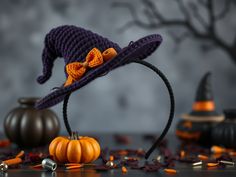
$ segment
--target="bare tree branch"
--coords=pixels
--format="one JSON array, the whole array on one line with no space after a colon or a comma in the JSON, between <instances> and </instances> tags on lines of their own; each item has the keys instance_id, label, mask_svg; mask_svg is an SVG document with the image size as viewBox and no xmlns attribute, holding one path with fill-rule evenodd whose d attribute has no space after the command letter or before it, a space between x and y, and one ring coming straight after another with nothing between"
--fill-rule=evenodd
<instances>
[{"instance_id":1,"label":"bare tree branch","mask_svg":"<svg viewBox=\"0 0 236 177\"><path fill-rule=\"evenodd\" d=\"M182 12L186 20L186 21L190 21L191 19L190 20L190 15L188 11L183 2L183 0L178 0L176 1L177 3L178 8L179 6L180 12Z\"/></svg>"},{"instance_id":2,"label":"bare tree branch","mask_svg":"<svg viewBox=\"0 0 236 177\"><path fill-rule=\"evenodd\" d=\"M236 50L236 37L235 35L233 43L233 46Z\"/></svg>"},{"instance_id":3,"label":"bare tree branch","mask_svg":"<svg viewBox=\"0 0 236 177\"><path fill-rule=\"evenodd\" d=\"M157 20L152 12L148 9L144 9L144 14L149 22L150 23L156 23L157 21Z\"/></svg>"},{"instance_id":4,"label":"bare tree branch","mask_svg":"<svg viewBox=\"0 0 236 177\"><path fill-rule=\"evenodd\" d=\"M168 31L168 33L172 38L176 44L178 44L179 47L179 43L180 44L189 37L192 35L190 33L186 31L179 35L177 35L171 31Z\"/></svg>"},{"instance_id":5,"label":"bare tree branch","mask_svg":"<svg viewBox=\"0 0 236 177\"><path fill-rule=\"evenodd\" d=\"M195 3L191 2L190 1L189 5L192 10L193 14L198 21L203 27L205 29L206 29L208 25L207 24L207 23L204 18L200 15L199 10L196 5Z\"/></svg>"},{"instance_id":6,"label":"bare tree branch","mask_svg":"<svg viewBox=\"0 0 236 177\"><path fill-rule=\"evenodd\" d=\"M122 7L127 9L131 13L132 20L126 23L120 30L123 31L128 29L133 26L137 26L141 28L150 29L155 29L175 27L179 27L185 29L186 33L177 37L171 33L171 35L176 42L180 43L188 37L209 41L211 45L204 47L208 51L213 49L213 47L217 47L221 49L227 53L232 59L236 64L236 36L232 46L226 42L218 35L216 27L218 21L224 18L227 14L230 9L230 6L235 2L232 0L226 0L223 8L220 12L216 13L216 0L197 0L198 4L191 2L189 5L191 9L192 13L191 15L187 5L184 4L183 0L177 0L176 2L184 18L178 18L174 17L170 19L165 17L159 10L153 0L142 0L142 3L145 9L143 14L147 20L143 20L139 18L137 11L131 3L117 2L113 3L113 7ZM207 22L203 17L200 12L200 7L204 8L209 16ZM193 24L192 19L194 18L203 26L204 30L203 31Z\"/></svg>"},{"instance_id":7,"label":"bare tree branch","mask_svg":"<svg viewBox=\"0 0 236 177\"><path fill-rule=\"evenodd\" d=\"M150 0L144 0L142 1L144 5L144 7L145 5L147 9L151 9L149 10L153 13L154 17L160 21L164 21L164 18L157 8L155 4Z\"/></svg>"},{"instance_id":8,"label":"bare tree branch","mask_svg":"<svg viewBox=\"0 0 236 177\"><path fill-rule=\"evenodd\" d=\"M208 1L204 0L198 0L198 3L204 7L206 7L206 2Z\"/></svg>"},{"instance_id":9,"label":"bare tree branch","mask_svg":"<svg viewBox=\"0 0 236 177\"><path fill-rule=\"evenodd\" d=\"M148 29L152 29L156 28L156 24L154 23L148 23L144 22L139 18L135 9L130 3L122 2L116 2L112 4L112 7L120 7L127 8L127 9L130 13L132 17L132 20L128 22L118 30L121 32L122 32L128 29L133 26L138 26L142 28Z\"/></svg>"},{"instance_id":10,"label":"bare tree branch","mask_svg":"<svg viewBox=\"0 0 236 177\"><path fill-rule=\"evenodd\" d=\"M224 6L222 10L222 11L215 15L215 18L218 20L220 20L224 18L230 10L231 5L233 4L233 0L225 0Z\"/></svg>"}]
</instances>

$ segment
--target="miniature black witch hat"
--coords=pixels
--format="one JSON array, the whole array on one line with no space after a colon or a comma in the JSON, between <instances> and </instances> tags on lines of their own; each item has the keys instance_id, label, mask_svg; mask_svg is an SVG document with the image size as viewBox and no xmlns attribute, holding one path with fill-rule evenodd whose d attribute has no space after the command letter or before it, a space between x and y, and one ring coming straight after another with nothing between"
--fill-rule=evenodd
<instances>
[{"instance_id":1,"label":"miniature black witch hat","mask_svg":"<svg viewBox=\"0 0 236 177\"><path fill-rule=\"evenodd\" d=\"M193 104L192 111L188 114L186 114L182 115L182 118L188 120L199 122L214 122L221 121L224 119L223 115L219 115L215 110L215 104L214 100L213 95L211 84L211 73L209 72L207 72L203 77L200 82L197 90L196 95L195 101Z\"/></svg>"}]
</instances>

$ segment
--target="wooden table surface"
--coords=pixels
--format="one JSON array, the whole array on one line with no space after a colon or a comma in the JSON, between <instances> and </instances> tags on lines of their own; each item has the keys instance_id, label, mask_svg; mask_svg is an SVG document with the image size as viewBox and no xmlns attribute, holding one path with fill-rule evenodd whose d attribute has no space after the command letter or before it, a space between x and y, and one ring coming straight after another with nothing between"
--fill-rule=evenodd
<instances>
[{"instance_id":1,"label":"wooden table surface","mask_svg":"<svg viewBox=\"0 0 236 177\"><path fill-rule=\"evenodd\" d=\"M197 168L193 168L191 164L185 163L178 163L177 161L175 168L177 170L177 174L167 174L161 169L157 172L146 172L142 170L136 170L128 168L128 172L124 174L121 171L121 169L114 169L106 171L98 171L91 169L80 169L68 171L63 169L58 169L54 172L51 172L40 169L35 170L30 168L10 169L4 173L0 173L1 177L21 177L19 176L26 177L83 177L81 176L88 177L106 177L113 176L111 177L122 176L145 176L149 177L160 176L164 177L169 176L194 177L201 177L205 176L210 177L231 177L236 176L236 166L229 166L223 169L217 169ZM143 135L137 134L127 135L130 137L131 143L127 145L123 145L115 143L113 135L103 134L97 134L96 137L99 137L99 140L102 147L107 147L110 149L120 149L135 148L133 149L142 148L145 150L150 147L151 143L143 138ZM168 143L168 147L175 153L180 144L179 140L173 135L168 135L167 137ZM157 156L158 150L150 157L149 161ZM98 159L96 163L101 163ZM144 158L141 162L145 162Z\"/></svg>"}]
</instances>

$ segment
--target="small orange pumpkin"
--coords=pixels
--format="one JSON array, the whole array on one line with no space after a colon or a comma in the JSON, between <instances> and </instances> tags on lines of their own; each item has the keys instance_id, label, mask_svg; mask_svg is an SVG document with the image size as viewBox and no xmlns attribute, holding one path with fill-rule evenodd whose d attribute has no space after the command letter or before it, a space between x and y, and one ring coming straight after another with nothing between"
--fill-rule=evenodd
<instances>
[{"instance_id":1,"label":"small orange pumpkin","mask_svg":"<svg viewBox=\"0 0 236 177\"><path fill-rule=\"evenodd\" d=\"M66 162L73 163L88 163L94 161L99 157L100 153L100 146L98 142L93 138L85 136L80 136L79 137L77 133L72 133L72 136L68 138L60 136L55 138L50 144L49 148L49 152L55 161L62 163L68 163Z\"/></svg>"}]
</instances>

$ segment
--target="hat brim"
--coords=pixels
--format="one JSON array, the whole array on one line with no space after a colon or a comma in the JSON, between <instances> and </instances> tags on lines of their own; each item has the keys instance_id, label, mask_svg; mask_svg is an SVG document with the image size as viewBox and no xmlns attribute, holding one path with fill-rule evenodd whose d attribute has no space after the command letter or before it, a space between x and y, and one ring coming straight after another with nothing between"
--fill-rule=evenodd
<instances>
[{"instance_id":1,"label":"hat brim","mask_svg":"<svg viewBox=\"0 0 236 177\"><path fill-rule=\"evenodd\" d=\"M196 122L220 122L224 120L224 116L222 115L215 114L209 115L210 114L206 115L198 115L188 114L185 114L181 115L181 117L182 119L191 121Z\"/></svg>"},{"instance_id":2,"label":"hat brim","mask_svg":"<svg viewBox=\"0 0 236 177\"><path fill-rule=\"evenodd\" d=\"M48 108L55 105L64 100L64 97L72 92L81 88L86 85L93 80L110 71L114 69L124 65L132 62L132 60L137 59L143 60L144 59L148 56L150 55L158 48L162 41L162 37L161 36L157 34L153 34L140 39L135 42L132 43L128 46L124 48L118 53L116 57L100 66L87 72L85 76L78 81L77 81L70 85L65 87L61 87L58 89L52 92L43 98L36 102L35 107L38 109L43 109Z\"/></svg>"}]
</instances>

